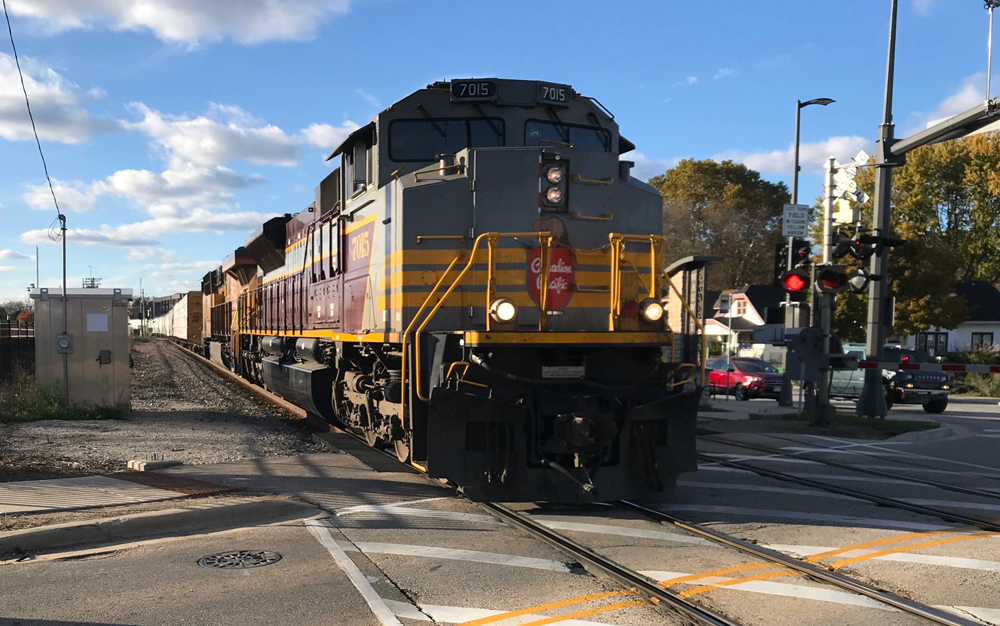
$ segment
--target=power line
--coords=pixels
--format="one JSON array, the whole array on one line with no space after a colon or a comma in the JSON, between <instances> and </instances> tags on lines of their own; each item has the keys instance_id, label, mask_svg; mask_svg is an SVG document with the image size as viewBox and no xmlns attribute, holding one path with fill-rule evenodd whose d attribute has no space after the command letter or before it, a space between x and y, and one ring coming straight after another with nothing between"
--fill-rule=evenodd
<instances>
[{"instance_id":1,"label":"power line","mask_svg":"<svg viewBox=\"0 0 1000 626\"><path fill-rule=\"evenodd\" d=\"M19 63L19 59L14 40L6 2L6 0L2 0L5 17L16 66L18 71L26 106L37 147L41 158L45 175L57 212L59 222L64 219L58 204L52 181L49 174L46 162L31 109L22 71Z\"/></svg>"}]
</instances>

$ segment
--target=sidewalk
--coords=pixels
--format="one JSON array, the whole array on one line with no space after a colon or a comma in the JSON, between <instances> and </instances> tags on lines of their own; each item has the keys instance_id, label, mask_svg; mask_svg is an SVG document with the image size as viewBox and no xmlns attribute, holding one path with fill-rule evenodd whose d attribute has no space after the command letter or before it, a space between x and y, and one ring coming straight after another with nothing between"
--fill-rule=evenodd
<instances>
[{"instance_id":1,"label":"sidewalk","mask_svg":"<svg viewBox=\"0 0 1000 626\"><path fill-rule=\"evenodd\" d=\"M781 407L776 400L766 399L743 401L737 401L730 396L727 400L725 395L718 395L713 398L705 397L698 412L698 418L730 420L734 421L756 419L772 419L791 414L797 414L799 410L797 406L787 407Z\"/></svg>"},{"instance_id":2,"label":"sidewalk","mask_svg":"<svg viewBox=\"0 0 1000 626\"><path fill-rule=\"evenodd\" d=\"M0 514L51 512L124 505L130 505L183 498L198 495L212 495L232 491L232 488L198 481L143 472L126 472L112 476L88 476L75 478L27 481L0 483Z\"/></svg>"}]
</instances>

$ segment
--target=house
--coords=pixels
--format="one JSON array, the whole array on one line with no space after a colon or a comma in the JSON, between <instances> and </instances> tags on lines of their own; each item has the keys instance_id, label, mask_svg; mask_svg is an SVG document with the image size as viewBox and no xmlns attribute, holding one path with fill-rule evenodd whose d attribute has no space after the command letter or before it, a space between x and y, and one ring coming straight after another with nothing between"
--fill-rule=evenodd
<instances>
[{"instance_id":1,"label":"house","mask_svg":"<svg viewBox=\"0 0 1000 626\"><path fill-rule=\"evenodd\" d=\"M968 319L953 329L933 328L905 338L903 345L908 348L915 349L925 354L929 357L940 356L952 351L993 346L1000 342L1000 293L994 285L987 281L970 281L956 284L955 294L966 299L968 310Z\"/></svg>"},{"instance_id":2,"label":"house","mask_svg":"<svg viewBox=\"0 0 1000 626\"><path fill-rule=\"evenodd\" d=\"M731 344L737 356L761 358L770 362L779 363L782 357L783 348L764 344L753 344L752 335L755 328L764 324L784 324L784 310L781 305L785 297L785 291L769 285L749 285L741 290L725 290L720 295L729 295L731 300L729 313L723 314L719 313L719 298L716 298L713 307L714 315L706 321L706 332L709 342L720 342L725 351Z\"/></svg>"}]
</instances>

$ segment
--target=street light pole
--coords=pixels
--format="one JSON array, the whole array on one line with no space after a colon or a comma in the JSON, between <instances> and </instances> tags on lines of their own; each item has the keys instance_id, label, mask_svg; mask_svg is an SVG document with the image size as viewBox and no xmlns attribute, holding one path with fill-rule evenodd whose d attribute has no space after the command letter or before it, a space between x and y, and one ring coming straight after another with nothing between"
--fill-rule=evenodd
<instances>
[{"instance_id":1,"label":"street light pole","mask_svg":"<svg viewBox=\"0 0 1000 626\"><path fill-rule=\"evenodd\" d=\"M796 100L794 141L793 148L793 173L791 197L791 204L798 204L798 180L800 168L799 162L800 154L800 127L801 109L807 106L814 105L826 106L836 101L829 98L818 98L804 102ZM787 349L783 358L783 377L782 388L779 400L779 406L792 406L791 377L788 371ZM792 303L790 294L785 295L785 329L796 327L796 321L795 308ZM789 237L787 241L787 259L786 270L790 271L795 268L792 253L794 246L794 237Z\"/></svg>"}]
</instances>

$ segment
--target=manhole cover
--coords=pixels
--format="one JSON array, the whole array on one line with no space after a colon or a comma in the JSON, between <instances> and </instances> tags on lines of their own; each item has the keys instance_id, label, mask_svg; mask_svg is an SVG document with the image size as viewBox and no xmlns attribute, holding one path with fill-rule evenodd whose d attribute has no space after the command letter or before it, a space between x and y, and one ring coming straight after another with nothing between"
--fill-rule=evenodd
<instances>
[{"instance_id":1,"label":"manhole cover","mask_svg":"<svg viewBox=\"0 0 1000 626\"><path fill-rule=\"evenodd\" d=\"M281 560L282 556L276 552L257 550L239 550L223 552L206 556L198 560L199 566L223 569L244 569L261 567L273 564Z\"/></svg>"}]
</instances>

